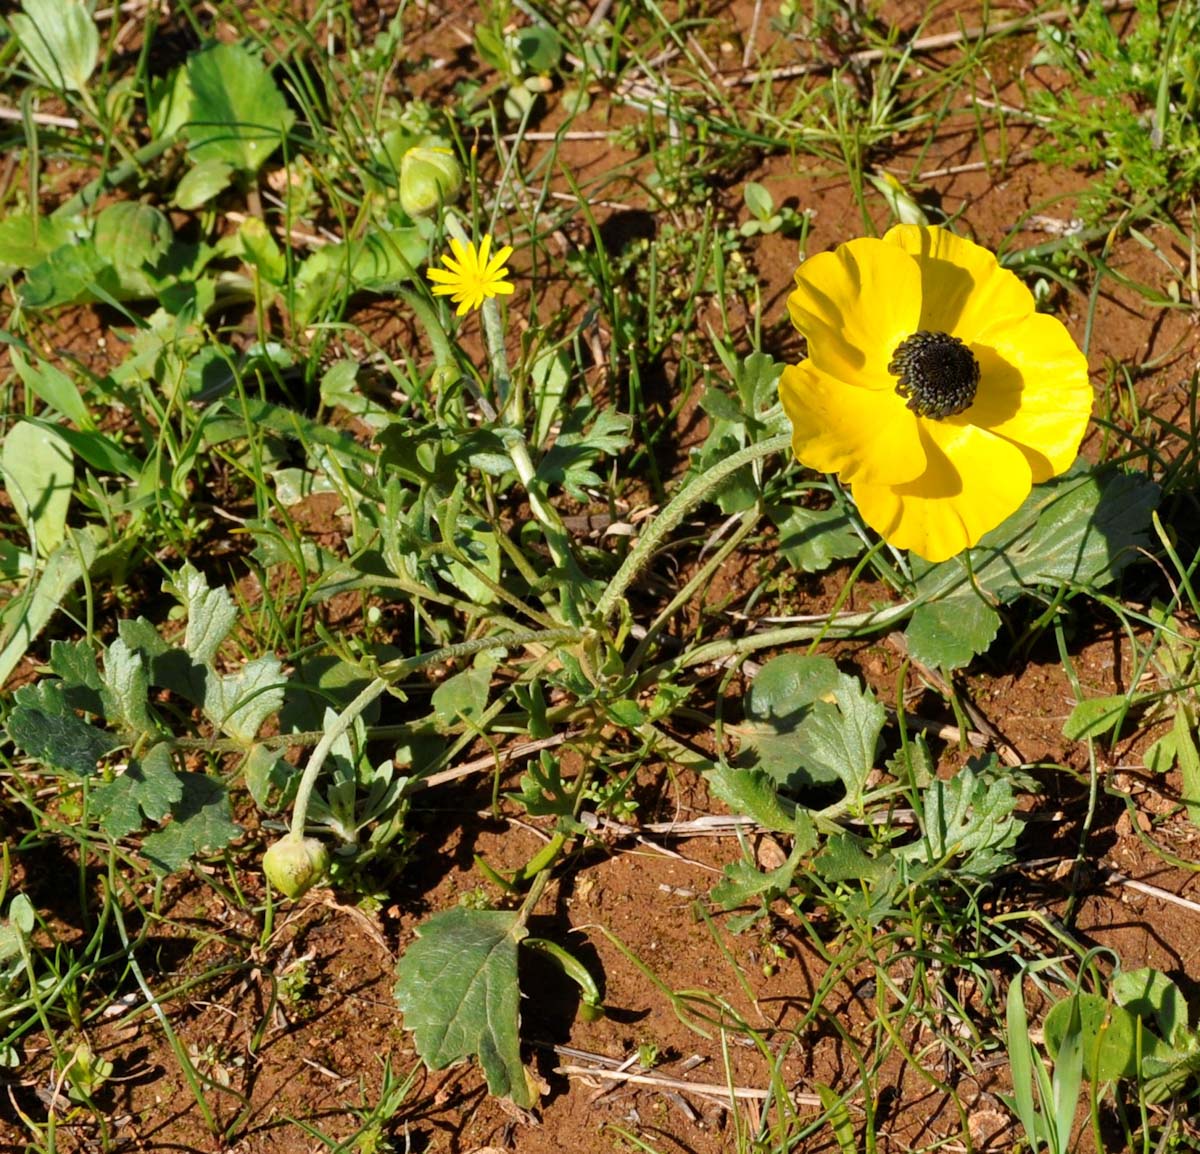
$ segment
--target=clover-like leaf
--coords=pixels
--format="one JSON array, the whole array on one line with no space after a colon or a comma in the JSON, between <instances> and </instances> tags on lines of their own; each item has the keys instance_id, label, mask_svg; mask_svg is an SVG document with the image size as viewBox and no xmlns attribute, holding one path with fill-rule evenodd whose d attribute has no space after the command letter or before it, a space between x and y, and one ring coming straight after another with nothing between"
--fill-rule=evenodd
<instances>
[{"instance_id":1,"label":"clover-like leaf","mask_svg":"<svg viewBox=\"0 0 1200 1154\"><path fill-rule=\"evenodd\" d=\"M439 1069L476 1055L483 1067L491 1093L528 1109L534 1102L519 1054L519 993L517 973L518 944L527 932L515 912L456 908L433 915L418 929L418 937L398 963L395 996L405 1018L406 1027L413 1032L417 1052L430 1068Z\"/></svg>"}]
</instances>

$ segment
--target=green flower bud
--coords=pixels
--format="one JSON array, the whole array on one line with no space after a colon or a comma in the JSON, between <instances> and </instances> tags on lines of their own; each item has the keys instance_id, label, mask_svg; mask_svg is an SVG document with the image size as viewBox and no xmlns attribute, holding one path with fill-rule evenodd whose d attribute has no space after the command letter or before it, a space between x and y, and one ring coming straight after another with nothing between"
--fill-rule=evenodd
<instances>
[{"instance_id":1,"label":"green flower bud","mask_svg":"<svg viewBox=\"0 0 1200 1154\"><path fill-rule=\"evenodd\" d=\"M434 213L441 204L450 203L457 199L464 180L462 169L452 152L444 147L418 146L408 150L401 160L400 179L400 201L405 211L413 218Z\"/></svg>"},{"instance_id":2,"label":"green flower bud","mask_svg":"<svg viewBox=\"0 0 1200 1154\"><path fill-rule=\"evenodd\" d=\"M322 879L328 869L329 857L328 852L322 842L315 838L299 838L289 835L268 847L263 859L263 870L269 882L288 898L297 898Z\"/></svg>"}]
</instances>

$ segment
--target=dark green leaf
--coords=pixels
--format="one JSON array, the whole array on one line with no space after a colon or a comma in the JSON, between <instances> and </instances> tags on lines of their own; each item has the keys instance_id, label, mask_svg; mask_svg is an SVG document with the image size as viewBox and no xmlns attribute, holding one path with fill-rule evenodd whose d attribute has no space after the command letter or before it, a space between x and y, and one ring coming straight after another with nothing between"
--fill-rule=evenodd
<instances>
[{"instance_id":1,"label":"dark green leaf","mask_svg":"<svg viewBox=\"0 0 1200 1154\"><path fill-rule=\"evenodd\" d=\"M242 770L246 786L257 807L265 813L274 814L290 801L299 783L300 772L275 750L256 743L246 756Z\"/></svg>"},{"instance_id":2,"label":"dark green leaf","mask_svg":"<svg viewBox=\"0 0 1200 1154\"><path fill-rule=\"evenodd\" d=\"M841 676L834 662L828 658L786 655L768 661L756 677L745 702L745 722L735 729L741 741L743 758L753 754L757 764L782 786L835 782L838 776L831 768L823 771L807 764L797 738L800 723L810 715L815 704L832 694Z\"/></svg>"},{"instance_id":3,"label":"dark green leaf","mask_svg":"<svg viewBox=\"0 0 1200 1154\"><path fill-rule=\"evenodd\" d=\"M885 710L875 699L869 689L863 689L855 679L839 674L833 693L836 705L823 701L815 703L809 716L802 719L797 731L798 744L804 757L804 764L816 780L828 780L831 774L841 779L847 790L847 800L853 811L860 808L868 776L874 767L879 738L886 718Z\"/></svg>"},{"instance_id":4,"label":"dark green leaf","mask_svg":"<svg viewBox=\"0 0 1200 1154\"><path fill-rule=\"evenodd\" d=\"M1001 621L997 612L972 590L918 606L913 614L906 631L909 652L914 659L930 667L951 670L965 667L973 657L985 651L994 639Z\"/></svg>"},{"instance_id":5,"label":"dark green leaf","mask_svg":"<svg viewBox=\"0 0 1200 1154\"><path fill-rule=\"evenodd\" d=\"M101 759L119 746L120 742L112 735L83 721L67 706L61 711L44 697L40 705L24 704L31 699L22 693L7 722L7 732L10 739L25 754L46 766L84 776L94 775ZM46 711L47 703L52 711Z\"/></svg>"},{"instance_id":6,"label":"dark green leaf","mask_svg":"<svg viewBox=\"0 0 1200 1154\"><path fill-rule=\"evenodd\" d=\"M630 444L631 419L610 407L597 412L589 428L585 423L592 413L591 404L580 404L571 411L553 445L538 464L536 477L548 488L559 484L575 499L585 501L588 497L585 489L602 485L602 478L593 468L603 459L617 455Z\"/></svg>"},{"instance_id":7,"label":"dark green leaf","mask_svg":"<svg viewBox=\"0 0 1200 1154\"><path fill-rule=\"evenodd\" d=\"M769 901L788 892L803 856L802 851L796 846L784 864L773 870L761 871L752 863L742 858L724 866L724 879L711 890L711 899L727 911L757 901Z\"/></svg>"},{"instance_id":8,"label":"dark green leaf","mask_svg":"<svg viewBox=\"0 0 1200 1154\"><path fill-rule=\"evenodd\" d=\"M97 715L102 714L101 694L102 682L97 663L96 652L84 638L74 642L56 640L51 642L49 666L53 673L62 680L65 702L73 708Z\"/></svg>"},{"instance_id":9,"label":"dark green leaf","mask_svg":"<svg viewBox=\"0 0 1200 1154\"><path fill-rule=\"evenodd\" d=\"M142 843L142 852L160 874L173 873L202 852L222 850L243 831L232 822L227 791L222 783L202 773L186 773L176 776L183 789L181 799L173 806L170 822L161 830L147 836Z\"/></svg>"},{"instance_id":10,"label":"dark green leaf","mask_svg":"<svg viewBox=\"0 0 1200 1154\"><path fill-rule=\"evenodd\" d=\"M970 551L933 567L914 562L918 591L931 598L969 589L974 585L1001 600L1011 599L1022 587L1069 582L1097 588L1112 580L1149 541L1150 515L1159 498L1159 487L1142 476L1127 475L1108 469L1085 473L1080 465L1071 472L1035 488L1021 508Z\"/></svg>"},{"instance_id":11,"label":"dark green leaf","mask_svg":"<svg viewBox=\"0 0 1200 1154\"><path fill-rule=\"evenodd\" d=\"M957 874L985 879L1012 859L1011 851L1021 831L1015 818L1016 799L1009 780L994 776L994 763L983 762L980 774L969 765L947 781L935 780L924 790L919 814L922 838L894 852L896 857L940 869L954 860Z\"/></svg>"},{"instance_id":12,"label":"dark green leaf","mask_svg":"<svg viewBox=\"0 0 1200 1154\"><path fill-rule=\"evenodd\" d=\"M814 867L821 876L830 882L852 881L873 882L883 877L891 862L890 854L885 850L881 850L873 843L850 833L846 832L830 836L821 852L814 861Z\"/></svg>"},{"instance_id":13,"label":"dark green leaf","mask_svg":"<svg viewBox=\"0 0 1200 1154\"><path fill-rule=\"evenodd\" d=\"M805 853L816 847L816 829L807 811L800 809L792 802L779 796L777 782L762 770L737 768L725 765L711 771L705 776L714 795L736 813L750 817L766 830L793 834L796 838L796 845Z\"/></svg>"},{"instance_id":14,"label":"dark green leaf","mask_svg":"<svg viewBox=\"0 0 1200 1154\"><path fill-rule=\"evenodd\" d=\"M405 1018L405 1026L413 1032L417 1052L430 1068L439 1069L476 1055L480 1059L492 1095L511 1098L518 1106L530 1107L534 1103L519 1054L519 992L517 976L517 946L527 932L514 912L473 910L456 908L433 915L419 927L417 940L411 944L398 964L395 996Z\"/></svg>"},{"instance_id":15,"label":"dark green leaf","mask_svg":"<svg viewBox=\"0 0 1200 1154\"><path fill-rule=\"evenodd\" d=\"M168 745L160 743L151 748L144 758L131 760L123 774L94 788L91 794L91 811L109 837L117 840L143 827L143 816L154 823L163 820L183 797L183 786L173 764Z\"/></svg>"},{"instance_id":16,"label":"dark green leaf","mask_svg":"<svg viewBox=\"0 0 1200 1154\"><path fill-rule=\"evenodd\" d=\"M835 561L856 556L864 549L864 543L846 511L835 508L827 510L811 510L798 505L787 509L779 506L769 506L767 512L778 529L778 549L789 563L803 572L822 572Z\"/></svg>"}]
</instances>

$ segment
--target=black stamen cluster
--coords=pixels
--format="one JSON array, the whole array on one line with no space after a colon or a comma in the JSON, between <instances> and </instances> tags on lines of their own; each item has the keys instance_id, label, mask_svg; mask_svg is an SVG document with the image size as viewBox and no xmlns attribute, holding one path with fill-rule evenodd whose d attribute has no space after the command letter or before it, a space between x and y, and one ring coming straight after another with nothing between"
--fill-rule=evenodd
<instances>
[{"instance_id":1,"label":"black stamen cluster","mask_svg":"<svg viewBox=\"0 0 1200 1154\"><path fill-rule=\"evenodd\" d=\"M958 338L944 332L921 330L906 338L896 347L887 370L900 379L894 391L907 401L907 407L919 416L940 419L963 412L973 403L980 379L980 366L970 349Z\"/></svg>"}]
</instances>

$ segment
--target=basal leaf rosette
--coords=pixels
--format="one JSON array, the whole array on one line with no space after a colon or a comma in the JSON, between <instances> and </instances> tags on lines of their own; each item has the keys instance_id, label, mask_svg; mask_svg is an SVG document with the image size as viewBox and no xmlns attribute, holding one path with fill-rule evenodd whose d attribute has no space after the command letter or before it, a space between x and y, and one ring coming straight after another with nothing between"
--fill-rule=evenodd
<instances>
[{"instance_id":1,"label":"basal leaf rosette","mask_svg":"<svg viewBox=\"0 0 1200 1154\"><path fill-rule=\"evenodd\" d=\"M785 369L780 384L781 399L792 424L794 454L807 467L838 475L849 487L862 518L893 546L910 550L935 563L967 549L1016 510L1033 486L1065 471L1077 455L1093 405L1086 360L1059 320L1036 312L1033 294L986 249L937 227L897 225L881 239L860 238L808 259L799 269L788 306L792 321L808 341L808 359Z\"/></svg>"}]
</instances>

